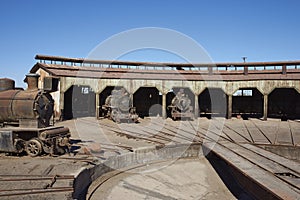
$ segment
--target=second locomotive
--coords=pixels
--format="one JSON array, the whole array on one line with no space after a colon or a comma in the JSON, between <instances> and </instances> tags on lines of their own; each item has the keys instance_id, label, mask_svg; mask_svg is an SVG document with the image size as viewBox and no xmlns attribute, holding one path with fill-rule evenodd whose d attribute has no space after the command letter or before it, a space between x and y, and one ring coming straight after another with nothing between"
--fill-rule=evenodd
<instances>
[{"instance_id":1,"label":"second locomotive","mask_svg":"<svg viewBox=\"0 0 300 200\"><path fill-rule=\"evenodd\" d=\"M132 122L137 122L138 118L135 107L132 106L132 102L128 94L125 89L120 89L122 90L112 90L112 91L111 95L107 97L105 101L105 105L102 106L102 108L106 113L106 117L107 117L118 123L123 122L121 121Z\"/></svg>"},{"instance_id":2,"label":"second locomotive","mask_svg":"<svg viewBox=\"0 0 300 200\"><path fill-rule=\"evenodd\" d=\"M184 93L184 89L180 89L178 93L176 95L172 100L171 105L168 106L168 109L171 109L171 116L173 120L182 119L188 119L193 120L194 118L193 108L191 105L191 101L187 94Z\"/></svg>"}]
</instances>

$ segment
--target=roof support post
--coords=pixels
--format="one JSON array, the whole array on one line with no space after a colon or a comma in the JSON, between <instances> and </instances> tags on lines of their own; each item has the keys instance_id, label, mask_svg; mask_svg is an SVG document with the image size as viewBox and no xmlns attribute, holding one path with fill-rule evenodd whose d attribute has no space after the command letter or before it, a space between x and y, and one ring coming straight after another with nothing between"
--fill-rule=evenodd
<instances>
[{"instance_id":1,"label":"roof support post","mask_svg":"<svg viewBox=\"0 0 300 200\"><path fill-rule=\"evenodd\" d=\"M228 100L227 105L228 103L227 108L228 106L227 111L227 118L230 119L231 119L232 115L232 94L231 94L229 95L228 96Z\"/></svg>"},{"instance_id":2,"label":"roof support post","mask_svg":"<svg viewBox=\"0 0 300 200\"><path fill-rule=\"evenodd\" d=\"M213 67L212 66L208 66L208 70L210 76L211 75L213 74Z\"/></svg>"},{"instance_id":3,"label":"roof support post","mask_svg":"<svg viewBox=\"0 0 300 200\"><path fill-rule=\"evenodd\" d=\"M166 107L166 93L163 93L162 96L162 118L165 119L167 118Z\"/></svg>"},{"instance_id":4,"label":"roof support post","mask_svg":"<svg viewBox=\"0 0 300 200\"><path fill-rule=\"evenodd\" d=\"M248 75L248 66L244 66L244 75Z\"/></svg>"},{"instance_id":5,"label":"roof support post","mask_svg":"<svg viewBox=\"0 0 300 200\"><path fill-rule=\"evenodd\" d=\"M64 120L64 93L61 89L63 87L60 87L60 92L59 103L59 119L60 121Z\"/></svg>"},{"instance_id":6,"label":"roof support post","mask_svg":"<svg viewBox=\"0 0 300 200\"><path fill-rule=\"evenodd\" d=\"M197 119L199 115L199 107L198 96L195 92L194 97L195 106L194 110L195 114L194 112L195 119Z\"/></svg>"},{"instance_id":7,"label":"roof support post","mask_svg":"<svg viewBox=\"0 0 300 200\"><path fill-rule=\"evenodd\" d=\"M95 99L96 113L96 119L100 118L99 117L100 109L100 97L99 99L100 93L96 93L95 95L96 95Z\"/></svg>"},{"instance_id":8,"label":"roof support post","mask_svg":"<svg viewBox=\"0 0 300 200\"><path fill-rule=\"evenodd\" d=\"M284 74L284 76L287 72L287 70L286 65L282 65L282 74Z\"/></svg>"},{"instance_id":9,"label":"roof support post","mask_svg":"<svg viewBox=\"0 0 300 200\"><path fill-rule=\"evenodd\" d=\"M263 106L264 104L263 111L263 120L267 120L268 110L268 94L264 94L264 102Z\"/></svg>"}]
</instances>

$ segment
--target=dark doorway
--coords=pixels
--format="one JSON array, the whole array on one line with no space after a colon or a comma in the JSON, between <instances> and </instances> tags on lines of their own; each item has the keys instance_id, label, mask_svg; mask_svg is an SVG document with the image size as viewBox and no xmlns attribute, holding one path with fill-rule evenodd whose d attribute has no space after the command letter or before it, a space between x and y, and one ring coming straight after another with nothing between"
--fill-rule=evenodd
<instances>
[{"instance_id":1,"label":"dark doorway","mask_svg":"<svg viewBox=\"0 0 300 200\"><path fill-rule=\"evenodd\" d=\"M269 95L268 100L268 117L275 118L281 118L282 120L293 119L300 119L300 94L293 88L276 88L276 89L272 91Z\"/></svg>"},{"instance_id":2,"label":"dark doorway","mask_svg":"<svg viewBox=\"0 0 300 200\"><path fill-rule=\"evenodd\" d=\"M199 96L198 100L199 106L200 117L209 117L207 118L216 117L226 117L227 111L227 96L222 89L218 88L206 88Z\"/></svg>"},{"instance_id":3,"label":"dark doorway","mask_svg":"<svg viewBox=\"0 0 300 200\"><path fill-rule=\"evenodd\" d=\"M95 103L95 94L93 90L88 86L71 86L64 94L64 114L63 118L65 119L69 119L83 117L95 116L95 112L96 108Z\"/></svg>"},{"instance_id":4,"label":"dark doorway","mask_svg":"<svg viewBox=\"0 0 300 200\"><path fill-rule=\"evenodd\" d=\"M247 119L248 117L261 118L263 115L263 96L259 91L258 89L254 88L241 88L233 94L232 101L232 112L233 116L237 116L240 115L243 119Z\"/></svg>"},{"instance_id":5,"label":"dark doorway","mask_svg":"<svg viewBox=\"0 0 300 200\"><path fill-rule=\"evenodd\" d=\"M161 117L162 111L162 96L159 92L157 88L153 87L141 87L134 93L133 98L133 104L136 109L137 114L141 117L154 116L160 115Z\"/></svg>"}]
</instances>

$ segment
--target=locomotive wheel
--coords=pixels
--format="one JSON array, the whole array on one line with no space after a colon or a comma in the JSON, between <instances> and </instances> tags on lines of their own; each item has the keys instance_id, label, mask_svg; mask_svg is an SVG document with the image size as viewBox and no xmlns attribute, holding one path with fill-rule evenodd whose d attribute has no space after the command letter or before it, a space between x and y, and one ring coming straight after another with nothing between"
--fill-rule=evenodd
<instances>
[{"instance_id":1,"label":"locomotive wheel","mask_svg":"<svg viewBox=\"0 0 300 200\"><path fill-rule=\"evenodd\" d=\"M26 142L26 144L25 149L28 155L32 157L33 157L37 156L41 154L43 149L42 148L42 144L36 139L32 139Z\"/></svg>"}]
</instances>

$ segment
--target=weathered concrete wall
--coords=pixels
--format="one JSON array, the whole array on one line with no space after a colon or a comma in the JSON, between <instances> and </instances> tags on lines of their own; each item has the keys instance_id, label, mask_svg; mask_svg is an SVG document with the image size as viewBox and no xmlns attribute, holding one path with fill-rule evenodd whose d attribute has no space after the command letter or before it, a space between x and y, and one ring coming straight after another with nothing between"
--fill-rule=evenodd
<instances>
[{"instance_id":1,"label":"weathered concrete wall","mask_svg":"<svg viewBox=\"0 0 300 200\"><path fill-rule=\"evenodd\" d=\"M120 80L116 79L99 79L83 78L65 77L61 77L62 88L60 89L64 92L73 85L83 85L90 86L96 93L100 93L108 86L123 86L128 92L132 93L136 92L140 87L154 87L158 89L161 93L166 93L174 87L181 87L190 88L194 94L199 94L206 88L221 88L227 95L231 95L240 88L256 88L263 94L268 94L272 92L275 88L295 88L300 93L300 81L296 80L276 80L242 81L236 81L232 82L226 81L194 81L154 80L130 80L124 79Z\"/></svg>"},{"instance_id":2,"label":"weathered concrete wall","mask_svg":"<svg viewBox=\"0 0 300 200\"><path fill-rule=\"evenodd\" d=\"M299 93L300 89L300 81L296 80L266 80L244 81L221 81L223 80L215 81L188 81L166 80L148 80L110 79L99 79L83 78L65 77L61 77L61 84L60 109L63 109L63 95L66 90L73 85L81 85L90 86L95 92L97 97L107 86L123 86L130 94L134 94L140 87L154 87L158 89L164 95L174 87L181 87L188 88L197 96L207 88L220 88L228 95L230 100L232 96L238 89L243 88L256 88L265 96L264 113L264 119L268 118L267 117L267 96L276 88L295 88ZM231 118L232 101L228 101L228 118ZM197 112L198 108L196 104L194 111ZM163 113L163 117L166 117L164 111ZM195 113L196 117L199 113ZM165 105L164 101L162 105Z\"/></svg>"},{"instance_id":3,"label":"weathered concrete wall","mask_svg":"<svg viewBox=\"0 0 300 200\"><path fill-rule=\"evenodd\" d=\"M150 80L130 79L126 79L126 77L122 77L122 79L97 79L91 78L69 77L60 77L60 91L53 93L52 95L54 98L56 103L55 107L55 111L58 117L60 114L60 110L64 109L64 94L72 85L76 85L87 86L91 87L96 94L96 98L98 98L98 95L108 86L123 86L130 94L134 94L140 87L154 87L158 89L160 93L164 95L168 93L173 87L179 87L188 88L196 95L195 99L197 103L197 97L207 88L219 88L223 90L228 96L230 100L232 96L238 89L243 88L257 88L264 96L264 118L268 117L267 116L267 112L268 96L275 88L294 88L300 93L300 80L257 80L235 81L226 81L222 80L222 77L217 75L217 80L209 81L198 81L176 80ZM42 84L42 80L44 76L48 76L49 74L40 68L37 72L42 75L40 84ZM228 105L228 116L230 119L231 113L231 107L233 107L229 105L233 102L229 101L227 107ZM98 106L99 99L96 99L96 110L99 108ZM198 108L195 104L195 111L197 112Z\"/></svg>"}]
</instances>

